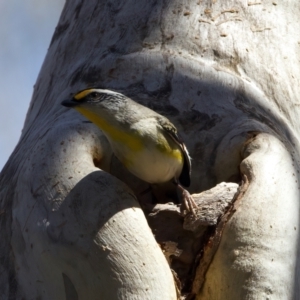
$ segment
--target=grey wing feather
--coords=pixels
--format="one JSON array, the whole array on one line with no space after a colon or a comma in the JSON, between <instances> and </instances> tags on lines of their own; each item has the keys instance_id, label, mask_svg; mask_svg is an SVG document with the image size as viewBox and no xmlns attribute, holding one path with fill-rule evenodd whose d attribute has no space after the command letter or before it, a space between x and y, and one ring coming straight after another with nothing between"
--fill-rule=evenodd
<instances>
[{"instance_id":1,"label":"grey wing feather","mask_svg":"<svg viewBox=\"0 0 300 300\"><path fill-rule=\"evenodd\" d=\"M158 117L157 120L158 122L162 127L169 135L180 147L184 155L184 162L182 171L178 179L181 184L186 187L190 186L191 166L191 160L187 149L185 145L181 139L179 138L176 127L166 118L162 117Z\"/></svg>"}]
</instances>

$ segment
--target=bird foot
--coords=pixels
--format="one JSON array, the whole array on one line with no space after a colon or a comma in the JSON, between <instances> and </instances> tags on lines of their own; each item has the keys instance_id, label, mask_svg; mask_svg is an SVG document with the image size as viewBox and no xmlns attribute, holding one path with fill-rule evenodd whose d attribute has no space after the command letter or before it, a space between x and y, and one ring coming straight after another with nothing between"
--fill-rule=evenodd
<instances>
[{"instance_id":1,"label":"bird foot","mask_svg":"<svg viewBox=\"0 0 300 300\"><path fill-rule=\"evenodd\" d=\"M195 201L188 191L185 189L180 185L178 185L178 186L182 193L182 206L187 212L191 212L194 216L196 216L195 209L196 208L198 207Z\"/></svg>"}]
</instances>

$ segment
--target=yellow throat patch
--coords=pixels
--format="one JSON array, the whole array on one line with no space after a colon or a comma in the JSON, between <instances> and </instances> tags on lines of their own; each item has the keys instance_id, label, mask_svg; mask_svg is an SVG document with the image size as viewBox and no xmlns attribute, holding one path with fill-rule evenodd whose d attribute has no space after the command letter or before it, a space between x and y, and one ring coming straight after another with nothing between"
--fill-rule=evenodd
<instances>
[{"instance_id":1,"label":"yellow throat patch","mask_svg":"<svg viewBox=\"0 0 300 300\"><path fill-rule=\"evenodd\" d=\"M75 109L96 125L102 130L115 142L122 144L127 147L133 151L139 151L143 150L144 146L142 141L138 136L130 134L120 128L118 128L99 116L95 113L88 110L82 107L78 106L79 107L75 107Z\"/></svg>"}]
</instances>

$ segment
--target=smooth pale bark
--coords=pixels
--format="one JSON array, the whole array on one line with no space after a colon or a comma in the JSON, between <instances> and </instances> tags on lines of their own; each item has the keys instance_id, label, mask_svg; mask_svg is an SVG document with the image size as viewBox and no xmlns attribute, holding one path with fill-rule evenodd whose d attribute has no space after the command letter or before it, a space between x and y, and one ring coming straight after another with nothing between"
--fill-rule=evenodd
<instances>
[{"instance_id":1,"label":"smooth pale bark","mask_svg":"<svg viewBox=\"0 0 300 300\"><path fill-rule=\"evenodd\" d=\"M246 145L242 152L244 159L241 164L241 172L247 176L249 182L247 182L248 187L242 198L236 202L236 211L228 222L223 234L221 243L207 274L205 283L202 292L197 299L294 299L294 290L295 286L299 229L299 184L297 178L297 170L290 154L282 142L268 134L259 134Z\"/></svg>"},{"instance_id":2,"label":"smooth pale bark","mask_svg":"<svg viewBox=\"0 0 300 300\"><path fill-rule=\"evenodd\" d=\"M14 255L15 274L18 285L16 298L69 299L157 299L161 296L166 299L176 299L172 275L166 261L149 228L134 196L128 188L113 176L101 171L94 166L92 152L94 148L101 152L97 155L102 156L103 145L100 145L101 137L95 128L90 125L86 126L58 121L40 141L27 157L26 168L23 168L24 174L18 176L12 208L11 244ZM108 148L105 155L110 153Z\"/></svg>"},{"instance_id":3,"label":"smooth pale bark","mask_svg":"<svg viewBox=\"0 0 300 300\"><path fill-rule=\"evenodd\" d=\"M211 188L220 181L240 181L240 171L248 177L249 184L224 230L220 247L212 263L199 299L259 299L264 296L274 299L291 299L299 294L297 251L299 219L299 97L300 92L299 49L299 21L300 3L293 1L269 1L253 3L245 1L67 1L36 84L20 141L1 175L1 257L0 284L4 299L38 298L43 299L168 299L177 299L171 272L131 192L121 181L127 182L133 188L137 184L120 175L120 181L95 167L109 172L111 151L100 131L77 114L60 106L60 102L73 93L91 85L119 91L165 115L178 127L193 159L193 170L191 192L199 192ZM253 132L266 132L252 141ZM246 142L248 153L240 156Z\"/></svg>"}]
</instances>

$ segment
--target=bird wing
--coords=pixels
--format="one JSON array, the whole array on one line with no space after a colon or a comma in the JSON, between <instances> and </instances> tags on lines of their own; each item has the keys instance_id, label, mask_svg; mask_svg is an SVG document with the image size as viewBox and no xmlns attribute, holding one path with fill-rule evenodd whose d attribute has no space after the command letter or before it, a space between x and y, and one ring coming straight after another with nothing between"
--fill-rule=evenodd
<instances>
[{"instance_id":1,"label":"bird wing","mask_svg":"<svg viewBox=\"0 0 300 300\"><path fill-rule=\"evenodd\" d=\"M175 143L179 145L184 155L184 162L183 166L182 171L178 179L180 183L184 186L188 187L190 185L191 165L191 160L187 149L185 145L178 135L176 127L166 118L160 116L156 118L158 122L168 135L172 138Z\"/></svg>"}]
</instances>

